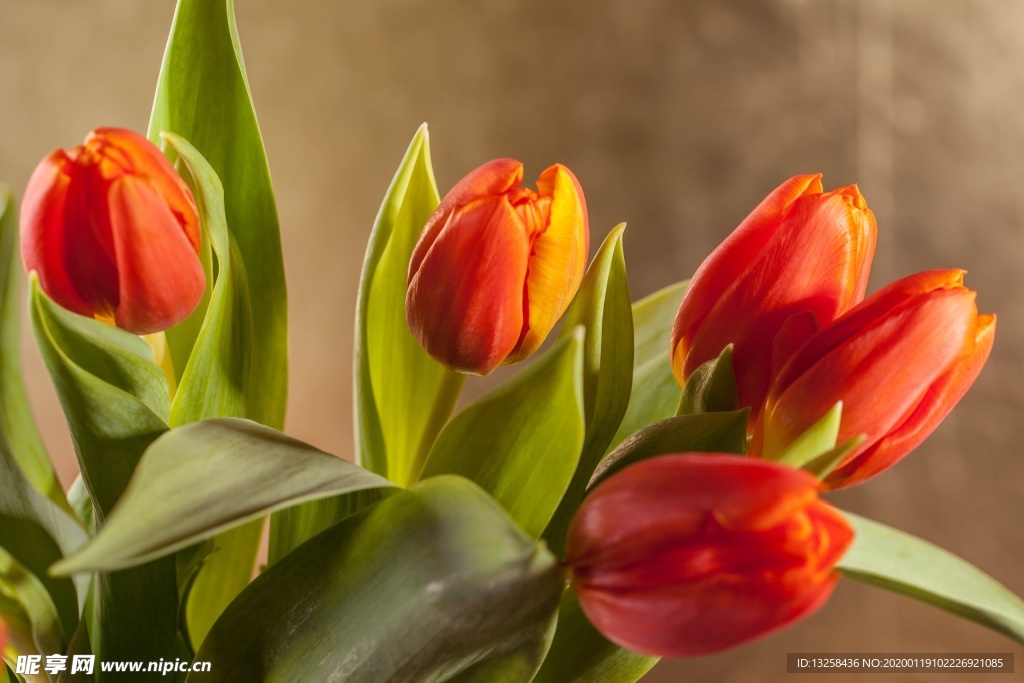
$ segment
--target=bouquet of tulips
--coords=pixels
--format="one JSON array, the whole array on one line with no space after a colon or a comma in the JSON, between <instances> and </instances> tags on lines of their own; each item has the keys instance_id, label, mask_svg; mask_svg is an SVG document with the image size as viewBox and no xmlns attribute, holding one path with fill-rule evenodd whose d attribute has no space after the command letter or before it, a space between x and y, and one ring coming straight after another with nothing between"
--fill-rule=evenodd
<instances>
[{"instance_id":1,"label":"bouquet of tulips","mask_svg":"<svg viewBox=\"0 0 1024 683\"><path fill-rule=\"evenodd\" d=\"M822 494L868 481L911 453L945 417L978 376L993 345L996 316L980 315L958 269L912 274L865 296L877 231L874 217L856 186L824 191L819 175L793 177L775 189L705 261L693 277L631 304L620 225L592 257L584 185L560 163L545 170L530 190L520 162L500 158L476 168L441 198L434 183L426 127L416 133L385 196L365 253L355 328L355 465L283 434L287 364L285 284L274 196L228 0L179 0L148 133L98 128L80 146L56 151L38 164L16 209L11 192L0 198L0 563L0 681L140 680L229 681L633 682L662 658L711 654L767 635L822 608L841 576L905 594L1024 641L1024 602L978 569L925 541L833 507ZM19 364L20 259L26 272L31 329L63 407L82 473L69 491L61 489L30 414ZM521 373L456 411L465 378L530 359ZM267 557L256 561L265 526L269 528Z\"/></svg>"}]
</instances>

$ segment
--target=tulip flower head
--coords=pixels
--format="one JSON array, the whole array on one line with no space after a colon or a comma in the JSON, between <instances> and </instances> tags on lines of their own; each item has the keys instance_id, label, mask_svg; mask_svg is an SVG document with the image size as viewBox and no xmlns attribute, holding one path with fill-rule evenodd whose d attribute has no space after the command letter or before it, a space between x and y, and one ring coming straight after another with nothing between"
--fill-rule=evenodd
<instances>
[{"instance_id":1,"label":"tulip flower head","mask_svg":"<svg viewBox=\"0 0 1024 683\"><path fill-rule=\"evenodd\" d=\"M771 377L805 339L863 299L876 240L875 218L855 185L823 193L819 175L796 176L775 189L702 264L691 280L677 314L671 338L671 357L674 374L681 385L702 363L714 359L729 343L734 345L733 361L740 407L751 406L751 425L759 417Z\"/></svg>"},{"instance_id":2,"label":"tulip flower head","mask_svg":"<svg viewBox=\"0 0 1024 683\"><path fill-rule=\"evenodd\" d=\"M722 454L684 454L650 458L616 473L596 487L585 500L568 532L566 564L571 572L571 585L591 623L611 641L643 654L673 657L709 654L759 638L815 611L829 596L839 575L833 569L851 542L853 534L847 522L835 509L818 499L819 481L805 472L779 464Z\"/></svg>"},{"instance_id":3,"label":"tulip flower head","mask_svg":"<svg viewBox=\"0 0 1024 683\"><path fill-rule=\"evenodd\" d=\"M567 168L557 163L541 173L536 192L522 186L523 166L513 159L496 159L471 172L448 193L426 225L413 252L409 268L406 311L409 328L430 355L444 365L458 371L487 375L499 365L520 361L536 350L568 307L583 278L589 246L589 230L584 196L577 180Z\"/></svg>"},{"instance_id":4,"label":"tulip flower head","mask_svg":"<svg viewBox=\"0 0 1024 683\"><path fill-rule=\"evenodd\" d=\"M839 443L863 434L866 440L843 459L824 481L828 488L845 488L874 476L902 459L935 429L976 379L991 350L995 331L995 315L978 315L974 292L963 286L964 270L934 270L903 278L878 291L831 325L813 336L790 360L771 384L765 412L755 431L752 454L771 459L825 414L839 400L843 401Z\"/></svg>"},{"instance_id":5,"label":"tulip flower head","mask_svg":"<svg viewBox=\"0 0 1024 683\"><path fill-rule=\"evenodd\" d=\"M21 249L26 270L37 272L41 287L56 303L79 314L112 320L119 327L140 335L166 330L188 317L198 304L205 288L205 275L199 258L200 230L196 207L191 192L159 149L142 136L124 129L102 128L90 133L82 146L53 152L38 165L26 188L21 217Z\"/></svg>"}]
</instances>

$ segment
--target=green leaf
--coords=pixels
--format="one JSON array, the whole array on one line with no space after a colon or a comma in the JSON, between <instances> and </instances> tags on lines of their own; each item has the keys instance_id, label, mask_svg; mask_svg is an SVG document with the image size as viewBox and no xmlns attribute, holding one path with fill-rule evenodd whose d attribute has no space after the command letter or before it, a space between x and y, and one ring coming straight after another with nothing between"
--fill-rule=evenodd
<instances>
[{"instance_id":1,"label":"green leaf","mask_svg":"<svg viewBox=\"0 0 1024 683\"><path fill-rule=\"evenodd\" d=\"M169 133L164 136L184 163L183 176L191 187L196 200L204 233L216 257L216 276L207 311L171 405L170 424L175 426L213 417L243 417L259 411L246 409L249 403L258 403L264 388L255 389L250 374L250 362L253 351L253 324L246 271L236 244L226 222L223 188L214 170L191 144L179 136Z\"/></svg>"},{"instance_id":2,"label":"green leaf","mask_svg":"<svg viewBox=\"0 0 1024 683\"><path fill-rule=\"evenodd\" d=\"M188 141L172 133L165 133L164 137L183 163L182 175L194 191L206 242L216 258L216 279L209 296L209 301L171 407L171 426L217 417L245 417L259 412L264 387L251 377L254 337L248 278L237 244L227 224L222 183L210 165ZM190 638L199 643L224 608L250 580L263 528L262 520L235 528L214 540L215 548L195 578L191 588L187 610Z\"/></svg>"},{"instance_id":3,"label":"green leaf","mask_svg":"<svg viewBox=\"0 0 1024 683\"><path fill-rule=\"evenodd\" d=\"M252 316L251 380L260 389L249 394L246 417L278 429L283 426L287 392L287 317L285 280L275 200L266 156L249 89L234 19L234 9L232 0L179 0L159 77L148 137L158 145L160 132L172 132L189 141L208 162L223 183L225 212L248 276ZM176 366L192 354L188 336L171 335L168 340Z\"/></svg>"},{"instance_id":4,"label":"green leaf","mask_svg":"<svg viewBox=\"0 0 1024 683\"><path fill-rule=\"evenodd\" d=\"M89 641L88 630L84 621L82 621L71 638L71 641L66 652L69 664L72 662L75 655L92 655L91 645ZM70 673L72 667L69 665L66 669L58 674L56 683L93 683L95 676L79 671L74 674Z\"/></svg>"},{"instance_id":5,"label":"green leaf","mask_svg":"<svg viewBox=\"0 0 1024 683\"><path fill-rule=\"evenodd\" d=\"M820 480L824 480L847 456L864 442L867 438L865 434L861 434L814 458L802 466L802 469L814 475Z\"/></svg>"},{"instance_id":6,"label":"green leaf","mask_svg":"<svg viewBox=\"0 0 1024 683\"><path fill-rule=\"evenodd\" d=\"M274 430L246 420L224 418L191 424L169 431L146 451L126 492L98 535L77 553L52 568L55 573L64 574L89 570L111 571L131 567L168 554L211 537L224 530L302 502L354 491L394 486L381 477Z\"/></svg>"},{"instance_id":7,"label":"green leaf","mask_svg":"<svg viewBox=\"0 0 1024 683\"><path fill-rule=\"evenodd\" d=\"M736 411L677 416L660 421L640 430L625 440L601 462L590 483L590 489L610 476L630 465L645 459L660 455L694 452L728 453L742 456L746 451L746 431L749 408Z\"/></svg>"},{"instance_id":8,"label":"green leaf","mask_svg":"<svg viewBox=\"0 0 1024 683\"><path fill-rule=\"evenodd\" d=\"M7 605L0 603L0 617L7 617L9 612L14 617L23 615L28 628L26 634L16 630L15 636L21 638L30 637L34 646L32 651L44 654L63 653L66 647L65 630L60 616L47 588L38 577L20 563L4 548L0 546L0 594L12 600L20 609L16 612ZM78 624L75 619L72 624Z\"/></svg>"},{"instance_id":9,"label":"green leaf","mask_svg":"<svg viewBox=\"0 0 1024 683\"><path fill-rule=\"evenodd\" d=\"M100 526L124 490L144 449L165 430L169 407L167 380L154 362L151 347L139 337L91 319L76 315L57 306L42 293L36 277L32 277L30 310L36 342L53 381L71 431L83 477L90 493L97 522ZM176 649L176 623L177 599L173 560L168 559L116 574L98 574L94 581L90 634L97 656L103 660L152 660L174 657ZM108 678L99 673L97 680Z\"/></svg>"},{"instance_id":10,"label":"green leaf","mask_svg":"<svg viewBox=\"0 0 1024 683\"><path fill-rule=\"evenodd\" d=\"M732 359L734 347L730 344L725 347L718 357L702 364L688 377L684 386L677 414L686 415L725 411L734 411L738 409L738 396Z\"/></svg>"},{"instance_id":11,"label":"green leaf","mask_svg":"<svg viewBox=\"0 0 1024 683\"><path fill-rule=\"evenodd\" d=\"M586 418L586 435L579 463L569 487L544 535L554 553L560 554L568 525L585 493L587 484L622 419L629 401L633 367L633 321L622 244L622 235L626 224L621 224L613 229L596 255L571 306L567 312L560 336L564 338L578 326L584 327L583 372L584 410Z\"/></svg>"},{"instance_id":12,"label":"green leaf","mask_svg":"<svg viewBox=\"0 0 1024 683\"><path fill-rule=\"evenodd\" d=\"M423 471L423 479L443 474L457 474L472 480L495 498L529 534L537 538L547 525L564 495L576 469L584 439L584 413L582 378L583 330L578 327L573 334L559 341L552 349L520 375L473 403L451 420L440 433Z\"/></svg>"},{"instance_id":13,"label":"green leaf","mask_svg":"<svg viewBox=\"0 0 1024 683\"><path fill-rule=\"evenodd\" d=\"M416 133L385 196L371 234L363 266L357 304L355 348L355 408L357 459L363 466L405 487L417 480L426 457L441 427L452 413L463 382L463 375L444 369L426 353L408 329L405 312L409 260L422 229L440 202L431 166L427 128L424 124Z\"/></svg>"},{"instance_id":14,"label":"green leaf","mask_svg":"<svg viewBox=\"0 0 1024 683\"><path fill-rule=\"evenodd\" d=\"M635 683L657 663L660 658L637 654L618 646L604 638L589 622L572 590L568 588L563 592L558 615L558 625L554 640L542 666L532 683Z\"/></svg>"},{"instance_id":15,"label":"green leaf","mask_svg":"<svg viewBox=\"0 0 1024 683\"><path fill-rule=\"evenodd\" d=\"M964 560L930 543L877 522L843 511L856 533L853 544L837 565L846 576L864 583L880 587L932 605L1000 632L1019 642L1024 642L1024 601L992 578Z\"/></svg>"},{"instance_id":16,"label":"green leaf","mask_svg":"<svg viewBox=\"0 0 1024 683\"><path fill-rule=\"evenodd\" d=\"M0 432L6 440L11 454L30 483L58 505L70 511L61 487L33 419L22 375L20 350L19 285L21 265L17 247L18 235L14 200L8 187L0 186Z\"/></svg>"},{"instance_id":17,"label":"green leaf","mask_svg":"<svg viewBox=\"0 0 1024 683\"><path fill-rule=\"evenodd\" d=\"M826 456L835 449L840 427L842 411L842 401L837 401L825 415L781 451L775 457L765 458L797 468L802 468L822 456Z\"/></svg>"},{"instance_id":18,"label":"green leaf","mask_svg":"<svg viewBox=\"0 0 1024 683\"><path fill-rule=\"evenodd\" d=\"M660 290L633 304L634 350L633 389L627 410L610 445L611 449L639 429L655 422L675 415L680 399L680 389L674 378L669 357L669 350L671 331L678 308L689 282L683 281Z\"/></svg>"},{"instance_id":19,"label":"green leaf","mask_svg":"<svg viewBox=\"0 0 1024 683\"><path fill-rule=\"evenodd\" d=\"M67 512L32 486L19 469L11 456L5 439L0 435L0 536L3 552L10 558L4 564L14 568L15 574L26 572L37 578L59 617L63 633L70 633L77 623L81 604L85 598L86 581L80 581L77 590L70 580L51 577L47 572L49 566L82 545L86 539L85 534ZM38 625L34 619L34 611L25 606L23 601L19 601L33 627L47 629ZM0 585L13 580L0 568ZM52 640L60 639L55 635Z\"/></svg>"},{"instance_id":20,"label":"green leaf","mask_svg":"<svg viewBox=\"0 0 1024 683\"><path fill-rule=\"evenodd\" d=\"M336 680L357 683L484 680L472 672L488 672L488 660L502 660L499 670L517 671L516 677L498 676L488 681L528 681L540 663L564 581L558 562L546 549L523 534L494 502L471 483L456 477L437 477L398 493L319 534L261 574L222 615L196 657L212 663L212 672L190 676L188 681L260 681L264 683ZM509 669L507 665L518 658L522 665Z\"/></svg>"}]
</instances>

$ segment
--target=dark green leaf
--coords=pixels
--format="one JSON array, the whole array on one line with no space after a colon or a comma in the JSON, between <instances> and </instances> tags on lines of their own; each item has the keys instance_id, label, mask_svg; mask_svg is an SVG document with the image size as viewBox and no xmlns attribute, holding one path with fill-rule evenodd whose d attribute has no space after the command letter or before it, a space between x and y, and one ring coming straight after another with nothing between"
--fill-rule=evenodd
<instances>
[{"instance_id":1,"label":"dark green leaf","mask_svg":"<svg viewBox=\"0 0 1024 683\"><path fill-rule=\"evenodd\" d=\"M254 384L260 388L247 396L247 417L275 428L283 427L287 390L287 318L285 281L275 200L264 148L246 78L231 0L179 0L163 61L149 128L149 138L159 145L161 132L173 132L190 142L209 163L223 184L226 217L248 275L252 314L251 369ZM171 335L168 341L177 368L191 355L191 340L187 335Z\"/></svg>"},{"instance_id":2,"label":"dark green leaf","mask_svg":"<svg viewBox=\"0 0 1024 683\"><path fill-rule=\"evenodd\" d=\"M662 289L633 304L634 347L634 366L631 397L626 413L611 443L613 447L638 430L654 422L673 416L679 404L681 391L672 374L669 352L671 330L679 305L690 281L684 281Z\"/></svg>"},{"instance_id":3,"label":"dark green leaf","mask_svg":"<svg viewBox=\"0 0 1024 683\"><path fill-rule=\"evenodd\" d=\"M35 575L19 562L4 548L0 546L0 594L6 596L15 603L17 609L13 609L7 604L0 604L0 617L15 616L15 623L24 623L13 633L14 637L23 640L28 636L34 646L31 651L47 654L63 652L66 646L65 631L62 620L46 587ZM20 631L27 626L27 632ZM23 622L16 617L24 617Z\"/></svg>"},{"instance_id":4,"label":"dark green leaf","mask_svg":"<svg viewBox=\"0 0 1024 683\"><path fill-rule=\"evenodd\" d=\"M497 499L529 534L538 537L550 520L561 500L576 469L584 439L584 415L582 379L583 331L577 327L573 334L563 339L519 376L473 403L451 420L440 433L424 467L423 478L445 474L457 474L472 480Z\"/></svg>"},{"instance_id":5,"label":"dark green leaf","mask_svg":"<svg viewBox=\"0 0 1024 683\"><path fill-rule=\"evenodd\" d=\"M499 671L512 671L504 666L518 655L524 663L516 679L500 676L495 681L528 681L544 654L538 646L550 629L564 581L558 562L547 550L524 535L489 497L464 479L439 476L398 493L319 534L261 574L222 615L196 657L213 663L211 673L190 675L189 682L258 681L264 683L335 680L356 683L483 680L469 672L488 672L490 659L504 662Z\"/></svg>"},{"instance_id":6,"label":"dark green leaf","mask_svg":"<svg viewBox=\"0 0 1024 683\"><path fill-rule=\"evenodd\" d=\"M408 329L405 312L409 259L423 227L436 208L439 201L430 160L428 133L425 124L417 131L382 203L368 245L361 277L358 298L355 346L355 396L357 457L361 465L405 487L417 480L425 459L441 427L450 416L462 385L463 376L445 369L429 357Z\"/></svg>"},{"instance_id":7,"label":"dark green leaf","mask_svg":"<svg viewBox=\"0 0 1024 683\"><path fill-rule=\"evenodd\" d=\"M591 488L610 476L630 465L650 457L661 455L694 452L711 452L743 455L746 451L746 429L749 409L735 411L676 416L660 421L642 429L625 440L601 462L590 483Z\"/></svg>"},{"instance_id":8,"label":"dark green leaf","mask_svg":"<svg viewBox=\"0 0 1024 683\"><path fill-rule=\"evenodd\" d=\"M732 360L733 348L731 344L722 351L718 357L702 364L686 380L677 414L688 415L715 412L735 411L739 408L737 390Z\"/></svg>"},{"instance_id":9,"label":"dark green leaf","mask_svg":"<svg viewBox=\"0 0 1024 683\"><path fill-rule=\"evenodd\" d=\"M393 486L381 477L271 429L246 420L224 418L186 425L166 433L146 451L126 492L100 532L89 544L54 568L58 574L94 570L112 571L141 564L211 537L224 530L297 503L360 490Z\"/></svg>"},{"instance_id":10,"label":"dark green leaf","mask_svg":"<svg viewBox=\"0 0 1024 683\"><path fill-rule=\"evenodd\" d=\"M578 326L583 326L585 333L583 357L583 381L586 424L586 436L579 463L571 483L544 535L554 552L560 554L568 524L579 505L591 476L622 419L629 401L633 368L633 322L622 245L624 223L613 229L596 255L566 316L561 333L562 338Z\"/></svg>"},{"instance_id":11,"label":"dark green leaf","mask_svg":"<svg viewBox=\"0 0 1024 683\"><path fill-rule=\"evenodd\" d=\"M658 662L659 658L637 654L613 644L596 631L583 612L575 595L570 588L563 592L559 609L557 630L547 657L532 683L635 683Z\"/></svg>"},{"instance_id":12,"label":"dark green leaf","mask_svg":"<svg viewBox=\"0 0 1024 683\"><path fill-rule=\"evenodd\" d=\"M84 480L88 488L99 527L118 500L145 448L165 430L169 408L167 383L162 371L154 364L152 348L138 337L95 320L79 316L58 307L43 294L36 278L32 278L31 315L36 343L54 383L73 438ZM174 657L176 645L175 619L177 600L173 561L168 559L116 574L97 574L93 583L94 595L90 635L97 654L103 660L155 660Z\"/></svg>"},{"instance_id":13,"label":"dark green leaf","mask_svg":"<svg viewBox=\"0 0 1024 683\"><path fill-rule=\"evenodd\" d=\"M32 417L22 375L20 347L19 286L21 263L17 248L18 234L14 200L8 188L0 186L0 432L6 440L11 454L26 478L32 485L58 505L70 511L59 482Z\"/></svg>"},{"instance_id":14,"label":"dark green leaf","mask_svg":"<svg viewBox=\"0 0 1024 683\"><path fill-rule=\"evenodd\" d=\"M839 563L839 567L845 575L853 579L899 593L932 605L1000 632L1019 642L1024 642L1024 602L994 579L962 559L934 545L905 533L859 516L843 512L856 532L854 543Z\"/></svg>"}]
</instances>

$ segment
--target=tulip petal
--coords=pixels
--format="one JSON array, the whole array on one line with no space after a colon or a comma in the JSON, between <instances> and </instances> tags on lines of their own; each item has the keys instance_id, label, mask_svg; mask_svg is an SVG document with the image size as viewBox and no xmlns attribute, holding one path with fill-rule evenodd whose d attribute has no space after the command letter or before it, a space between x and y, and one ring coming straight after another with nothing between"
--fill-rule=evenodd
<instances>
[{"instance_id":1,"label":"tulip petal","mask_svg":"<svg viewBox=\"0 0 1024 683\"><path fill-rule=\"evenodd\" d=\"M890 467L911 452L934 430L956 405L976 379L990 354L994 340L996 316L991 315L977 317L976 327L968 337L963 353L953 366L933 383L916 407L901 424L862 452L853 454L844 465L832 472L824 481L826 488L845 488L865 481Z\"/></svg>"},{"instance_id":2,"label":"tulip petal","mask_svg":"<svg viewBox=\"0 0 1024 683\"><path fill-rule=\"evenodd\" d=\"M591 492L570 528L566 563L571 572L570 583L591 623L608 639L637 652L663 656L688 656L715 652L766 635L817 609L827 598L838 578L833 567L852 542L852 529L839 513L817 498L819 484L807 473L774 463L716 455L683 454L645 460L610 477Z\"/></svg>"},{"instance_id":3,"label":"tulip petal","mask_svg":"<svg viewBox=\"0 0 1024 683\"><path fill-rule=\"evenodd\" d=\"M425 226L412 253L409 266L409 281L421 267L422 261L455 210L459 207L481 198L501 196L510 189L521 185L523 177L523 167L520 161L508 158L499 158L486 163L468 174L447 193Z\"/></svg>"},{"instance_id":4,"label":"tulip petal","mask_svg":"<svg viewBox=\"0 0 1024 683\"><path fill-rule=\"evenodd\" d=\"M67 247L67 236L64 224L68 192L71 181L70 176L63 170L68 162L67 153L58 149L41 162L33 173L26 188L20 219L22 256L26 272L36 271L42 288L51 298L65 308L82 315L92 316L92 307L79 294L69 278L70 270L65 262L71 250Z\"/></svg>"},{"instance_id":5,"label":"tulip petal","mask_svg":"<svg viewBox=\"0 0 1024 683\"><path fill-rule=\"evenodd\" d=\"M524 297L527 304L527 326L518 344L504 363L518 362L533 353L539 347L570 304L582 280L589 250L589 229L585 201L577 179L566 167L556 164L544 171L537 183L538 194L551 197L548 227L534 239L530 256Z\"/></svg>"},{"instance_id":6,"label":"tulip petal","mask_svg":"<svg viewBox=\"0 0 1024 683\"><path fill-rule=\"evenodd\" d=\"M573 550L567 562L592 565L604 562L620 562L645 552L651 535L696 533L712 515L717 524L725 528L752 530L770 528L817 496L819 484L813 476L796 469L756 460L744 460L728 454L691 454L654 457L628 467L600 484L589 496L585 515L578 515L571 528L567 545ZM767 467L751 467L754 462ZM629 515L623 515L621 510L630 510Z\"/></svg>"},{"instance_id":7,"label":"tulip petal","mask_svg":"<svg viewBox=\"0 0 1024 683\"><path fill-rule=\"evenodd\" d=\"M194 247L159 192L144 178L129 175L119 178L111 184L108 197L111 229L117 258L120 300L114 316L117 326L137 334L144 334L169 328L188 317L201 299L205 286L205 276Z\"/></svg>"},{"instance_id":8,"label":"tulip petal","mask_svg":"<svg viewBox=\"0 0 1024 683\"><path fill-rule=\"evenodd\" d=\"M800 197L822 193L821 174L795 176L778 187L764 199L700 266L692 278L674 324L671 339L673 371L681 385L687 374L682 371L685 351L680 352L679 345L684 343L684 349L689 348L694 329L705 319L721 295L749 266L772 237L775 229L790 205Z\"/></svg>"},{"instance_id":9,"label":"tulip petal","mask_svg":"<svg viewBox=\"0 0 1024 683\"><path fill-rule=\"evenodd\" d=\"M178 221L196 252L199 251L201 235L196 204L189 189L165 155L158 153L156 149L145 137L128 129L114 128L100 128L90 133L86 140L86 146L96 146L103 154L127 164L130 174L144 176L156 189Z\"/></svg>"},{"instance_id":10,"label":"tulip petal","mask_svg":"<svg viewBox=\"0 0 1024 683\"><path fill-rule=\"evenodd\" d=\"M795 331L813 329L809 326L791 326L787 335L788 350L774 342L778 333L792 316L809 311L819 326L827 325L855 303L873 247L874 238L862 236L862 232L874 233L873 218L866 224L861 210L852 208L846 194L830 193L826 195L801 197L794 202L781 224L751 263L721 295L693 336L682 368L684 376L692 373L704 361L715 356L729 343L735 344L734 361L740 405L752 407L751 424L755 423L760 414L771 378L780 369L771 364L788 358L807 338L796 338Z\"/></svg>"},{"instance_id":11,"label":"tulip petal","mask_svg":"<svg viewBox=\"0 0 1024 683\"><path fill-rule=\"evenodd\" d=\"M573 587L588 618L608 639L633 651L656 656L675 657L697 656L717 652L773 633L820 608L829 597L839 576L833 574L813 588L794 595L781 594L765 590L766 586L737 586L727 578L684 586L663 587L658 589L614 592L596 591L575 583Z\"/></svg>"},{"instance_id":12,"label":"tulip petal","mask_svg":"<svg viewBox=\"0 0 1024 683\"><path fill-rule=\"evenodd\" d=\"M963 341L974 322L974 294L965 289L938 290L896 309L846 340L832 352L821 358L782 392L766 417L764 456L770 457L799 434L813 416L838 400L843 401L844 410L838 443L862 434L868 436L864 446L853 451L837 469L841 469L907 417L934 382L962 353Z\"/></svg>"},{"instance_id":13,"label":"tulip petal","mask_svg":"<svg viewBox=\"0 0 1024 683\"><path fill-rule=\"evenodd\" d=\"M817 334L780 369L772 387L773 396L782 392L815 362L892 311L920 296L938 290L962 287L965 271L958 269L936 269L915 274L896 281L882 288Z\"/></svg>"},{"instance_id":14,"label":"tulip petal","mask_svg":"<svg viewBox=\"0 0 1024 683\"><path fill-rule=\"evenodd\" d=\"M488 197L459 207L425 250L418 268L411 271L406 311L411 330L430 355L451 369L487 375L499 365L519 340L523 324L522 285L526 278L529 241L523 221L504 197ZM421 239L418 249L426 243Z\"/></svg>"}]
</instances>

